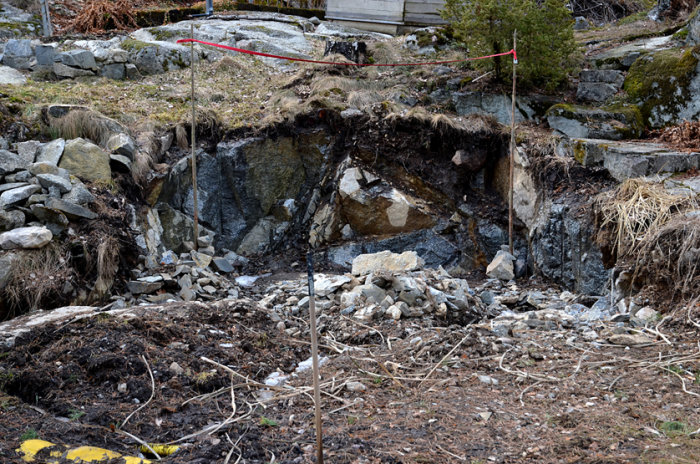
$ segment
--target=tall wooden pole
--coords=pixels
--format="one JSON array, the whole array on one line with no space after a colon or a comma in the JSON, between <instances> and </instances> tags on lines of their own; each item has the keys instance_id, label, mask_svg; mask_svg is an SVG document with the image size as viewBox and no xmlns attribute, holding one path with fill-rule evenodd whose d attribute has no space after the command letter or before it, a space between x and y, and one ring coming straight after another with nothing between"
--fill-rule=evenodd
<instances>
[{"instance_id":1,"label":"tall wooden pole","mask_svg":"<svg viewBox=\"0 0 700 464\"><path fill-rule=\"evenodd\" d=\"M191 136L191 164L192 172L194 223L194 249L198 250L198 239L199 235L198 226L198 198L197 175L196 148L195 138L196 136L196 120L195 97L195 59L194 42L190 42L191 54L191 91L192 113ZM191 24L191 37L194 41L194 21Z\"/></svg>"},{"instance_id":2,"label":"tall wooden pole","mask_svg":"<svg viewBox=\"0 0 700 464\"><path fill-rule=\"evenodd\" d=\"M514 53L513 60L512 93L511 133L510 142L509 167L509 250L512 255L514 253L513 240L513 203L514 181L514 153L516 148L515 133L516 122L515 120L516 98L516 66L517 64L516 53L517 30L515 30L513 34L513 49Z\"/></svg>"},{"instance_id":3,"label":"tall wooden pole","mask_svg":"<svg viewBox=\"0 0 700 464\"><path fill-rule=\"evenodd\" d=\"M323 443L321 406L320 385L320 371L318 351L318 340L316 322L315 299L313 267L313 255L310 250L307 255L308 280L309 296L309 309L312 355L313 380L315 411L316 445L317 449L317 464L323 464Z\"/></svg>"}]
</instances>

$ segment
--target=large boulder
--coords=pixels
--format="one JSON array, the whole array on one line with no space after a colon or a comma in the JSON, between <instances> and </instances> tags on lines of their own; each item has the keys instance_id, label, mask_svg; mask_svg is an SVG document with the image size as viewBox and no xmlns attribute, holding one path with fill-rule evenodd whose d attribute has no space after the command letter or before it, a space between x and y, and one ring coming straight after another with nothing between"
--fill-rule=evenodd
<instances>
[{"instance_id":1,"label":"large boulder","mask_svg":"<svg viewBox=\"0 0 700 464\"><path fill-rule=\"evenodd\" d=\"M700 119L700 46L687 49L670 49L648 54L635 61L628 73L623 87L631 99L639 105L644 122L650 127L657 128L672 124L676 124L684 120L693 121Z\"/></svg>"},{"instance_id":2,"label":"large boulder","mask_svg":"<svg viewBox=\"0 0 700 464\"><path fill-rule=\"evenodd\" d=\"M553 105L547 112L547 121L551 128L569 137L576 138L596 138L612 140L618 140L630 138L638 138L642 133L644 126L641 114L636 106L626 106L620 105L597 108L565 104Z\"/></svg>"},{"instance_id":3,"label":"large boulder","mask_svg":"<svg viewBox=\"0 0 700 464\"><path fill-rule=\"evenodd\" d=\"M108 154L98 146L91 142L82 138L67 140L59 166L67 170L72 174L85 180L92 182L109 182L111 178L110 159Z\"/></svg>"},{"instance_id":4,"label":"large boulder","mask_svg":"<svg viewBox=\"0 0 700 464\"><path fill-rule=\"evenodd\" d=\"M5 45L3 55L3 64L12 68L25 70L30 68L33 56L33 52L30 39L9 39Z\"/></svg>"},{"instance_id":5,"label":"large boulder","mask_svg":"<svg viewBox=\"0 0 700 464\"><path fill-rule=\"evenodd\" d=\"M19 228L0 234L0 248L5 250L18 248L27 249L42 248L52 241L53 235L50 230L42 226L40 227L25 227Z\"/></svg>"},{"instance_id":6,"label":"large boulder","mask_svg":"<svg viewBox=\"0 0 700 464\"><path fill-rule=\"evenodd\" d=\"M391 235L429 228L435 225L435 220L432 215L430 207L424 201L402 192L376 177L358 168L350 167L343 172L339 181L338 192L339 213L344 223L349 225L354 234L362 236L384 236Z\"/></svg>"},{"instance_id":7,"label":"large boulder","mask_svg":"<svg viewBox=\"0 0 700 464\"><path fill-rule=\"evenodd\" d=\"M364 275L372 273L381 272L393 273L414 271L423 267L425 263L417 254L415 251L409 251L399 254L393 253L389 251L382 251L382 252L371 254L363 254L356 257L352 263L352 273L355 275Z\"/></svg>"},{"instance_id":8,"label":"large boulder","mask_svg":"<svg viewBox=\"0 0 700 464\"><path fill-rule=\"evenodd\" d=\"M218 145L216 157L200 151L197 168L199 221L203 227L215 232L217 239L216 246L236 250L247 236L246 250L258 249L269 242L269 231L286 222L272 217L278 205L292 199L295 204L308 205L313 190L320 180L322 168L325 164L325 155L330 140L323 131L290 137L282 137L275 139L249 139L233 142L223 142ZM188 156L173 167L162 187L159 203L168 205L171 209L191 218L194 212L190 160ZM158 210L177 220L178 224L182 222L180 216L159 205ZM161 212L161 221L167 230L166 222ZM167 248L175 249L170 244L166 243ZM253 240L257 237L264 242ZM264 229L269 230L265 236Z\"/></svg>"},{"instance_id":9,"label":"large boulder","mask_svg":"<svg viewBox=\"0 0 700 464\"><path fill-rule=\"evenodd\" d=\"M139 40L127 39L122 43L122 47L130 54L130 60L137 68L140 73L144 75L158 74L177 69L185 68L190 65L190 51L188 47L167 42L156 41L152 42L144 42Z\"/></svg>"}]
</instances>

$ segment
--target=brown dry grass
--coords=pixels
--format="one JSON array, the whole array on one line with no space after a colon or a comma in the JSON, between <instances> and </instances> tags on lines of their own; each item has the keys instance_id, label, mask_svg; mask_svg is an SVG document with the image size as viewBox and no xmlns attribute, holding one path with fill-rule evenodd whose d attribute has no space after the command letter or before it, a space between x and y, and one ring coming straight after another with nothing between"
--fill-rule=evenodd
<instances>
[{"instance_id":1,"label":"brown dry grass","mask_svg":"<svg viewBox=\"0 0 700 464\"><path fill-rule=\"evenodd\" d=\"M699 205L696 197L673 195L667 192L662 185L631 178L612 191L601 194L596 200L596 209L602 220L598 237L599 243L610 237L612 243L602 244L610 246L620 268L626 268L633 273L633 282L643 284L665 283L672 290L684 296L700 288L700 273L698 267L700 260L700 219L689 217L688 213L698 211Z\"/></svg>"},{"instance_id":2,"label":"brown dry grass","mask_svg":"<svg viewBox=\"0 0 700 464\"><path fill-rule=\"evenodd\" d=\"M116 122L97 112L88 109L71 111L61 118L50 118L48 122L51 129L55 130L61 138L72 139L80 137L86 138L101 146L105 146L109 138L113 133L112 129Z\"/></svg>"},{"instance_id":3,"label":"brown dry grass","mask_svg":"<svg viewBox=\"0 0 700 464\"><path fill-rule=\"evenodd\" d=\"M66 297L60 292L65 283L71 281L74 276L74 272L69 263L69 253L63 244L53 242L39 250L25 250L19 252L19 259L14 260L11 267L11 277L4 291L6 297L10 307L9 317L13 317L25 312L37 309L46 304L48 300L59 300Z\"/></svg>"},{"instance_id":4,"label":"brown dry grass","mask_svg":"<svg viewBox=\"0 0 700 464\"><path fill-rule=\"evenodd\" d=\"M91 33L102 32L109 29L129 30L138 27L131 2L124 0L96 0L88 2L73 20L70 27L74 30L81 33Z\"/></svg>"}]
</instances>

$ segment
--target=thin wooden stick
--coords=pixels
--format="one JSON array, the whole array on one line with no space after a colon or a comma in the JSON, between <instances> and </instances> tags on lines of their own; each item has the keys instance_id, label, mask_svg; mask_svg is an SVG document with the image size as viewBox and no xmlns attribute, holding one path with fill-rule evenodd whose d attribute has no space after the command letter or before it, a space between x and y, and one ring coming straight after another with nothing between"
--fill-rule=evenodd
<instances>
[{"instance_id":1,"label":"thin wooden stick","mask_svg":"<svg viewBox=\"0 0 700 464\"><path fill-rule=\"evenodd\" d=\"M195 61L194 42L190 42L191 54L191 92L192 114L191 141L191 163L192 175L193 197L193 221L194 243L194 249L198 250L198 239L199 235L198 224L198 197L197 178L196 145L195 141L196 135L196 119L195 96ZM194 41L194 22L191 22L191 37Z\"/></svg>"},{"instance_id":2,"label":"thin wooden stick","mask_svg":"<svg viewBox=\"0 0 700 464\"><path fill-rule=\"evenodd\" d=\"M510 145L509 164L509 223L508 227L509 239L509 250L512 256L514 252L513 241L513 208L514 186L514 162L515 140L515 131L516 123L515 119L516 97L516 69L517 61L514 54L513 59L512 96L511 129ZM513 51L515 52L516 48L517 30L515 30L513 34Z\"/></svg>"},{"instance_id":3,"label":"thin wooden stick","mask_svg":"<svg viewBox=\"0 0 700 464\"><path fill-rule=\"evenodd\" d=\"M320 372L318 356L318 337L316 323L314 284L313 267L313 256L310 250L307 255L308 278L309 296L309 311L312 353L313 380L314 392L315 414L317 454L317 464L323 464L323 448L321 404L320 385Z\"/></svg>"},{"instance_id":4,"label":"thin wooden stick","mask_svg":"<svg viewBox=\"0 0 700 464\"><path fill-rule=\"evenodd\" d=\"M473 336L470 332L454 347L441 359L421 381L418 386L420 389L420 387L446 359L448 359L469 337Z\"/></svg>"}]
</instances>

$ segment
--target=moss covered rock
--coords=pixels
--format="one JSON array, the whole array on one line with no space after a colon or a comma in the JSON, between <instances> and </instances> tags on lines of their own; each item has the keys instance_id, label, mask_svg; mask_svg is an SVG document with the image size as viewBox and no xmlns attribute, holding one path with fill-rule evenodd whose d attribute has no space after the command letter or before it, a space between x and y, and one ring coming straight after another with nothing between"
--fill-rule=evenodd
<instances>
[{"instance_id":1,"label":"moss covered rock","mask_svg":"<svg viewBox=\"0 0 700 464\"><path fill-rule=\"evenodd\" d=\"M624 89L628 94L631 100L639 105L645 123L651 127L657 128L687 120L696 120L700 115L700 46L690 49L672 49L659 51L645 56L637 60L630 69L624 84Z\"/></svg>"},{"instance_id":2,"label":"moss covered rock","mask_svg":"<svg viewBox=\"0 0 700 464\"><path fill-rule=\"evenodd\" d=\"M619 140L639 137L644 129L644 125L641 112L637 106L631 105L615 105L598 108L566 104L556 104L549 109L546 116L550 127L570 137L577 138L595 138L613 140Z\"/></svg>"}]
</instances>

